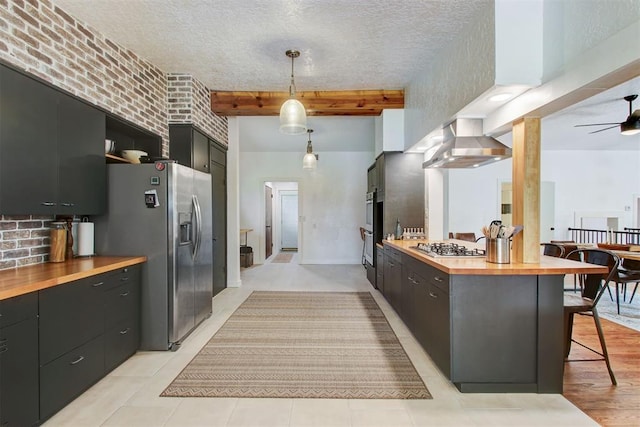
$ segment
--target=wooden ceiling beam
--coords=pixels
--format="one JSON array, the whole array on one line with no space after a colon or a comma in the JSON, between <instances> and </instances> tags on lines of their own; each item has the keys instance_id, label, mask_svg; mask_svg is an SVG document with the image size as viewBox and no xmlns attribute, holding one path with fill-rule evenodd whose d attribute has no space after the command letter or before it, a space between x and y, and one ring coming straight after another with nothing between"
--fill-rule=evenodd
<instances>
[{"instance_id":1,"label":"wooden ceiling beam","mask_svg":"<svg viewBox=\"0 0 640 427\"><path fill-rule=\"evenodd\" d=\"M404 90L351 90L349 91L309 91L296 93L296 98L302 102L305 107L308 116L329 116L334 115L357 116L366 116L379 115L383 109L393 109L404 108ZM218 115L227 116L279 116L280 107L289 97L289 92L215 91L211 91L211 110Z\"/></svg>"}]
</instances>

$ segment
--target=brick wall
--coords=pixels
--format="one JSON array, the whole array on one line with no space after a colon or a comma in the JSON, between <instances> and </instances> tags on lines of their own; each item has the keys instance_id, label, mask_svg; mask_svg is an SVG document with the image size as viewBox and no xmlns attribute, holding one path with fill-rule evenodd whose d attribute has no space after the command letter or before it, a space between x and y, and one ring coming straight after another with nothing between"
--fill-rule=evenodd
<instances>
[{"instance_id":1,"label":"brick wall","mask_svg":"<svg viewBox=\"0 0 640 427\"><path fill-rule=\"evenodd\" d=\"M0 60L34 75L103 109L126 119L161 136L165 155L170 151L168 134L169 110L174 111L173 101L168 98L169 88L167 74L151 63L141 58L133 52L106 38L88 26L78 21L48 0L0 0ZM22 216L1 216L0 221L0 269L48 261L50 217L37 217L26 214ZM224 144L228 143L226 118L217 116L210 112L209 91L201 83L187 75L181 74L186 78L190 101L178 109L183 118L172 115L171 123L194 123Z\"/></svg>"},{"instance_id":2,"label":"brick wall","mask_svg":"<svg viewBox=\"0 0 640 427\"><path fill-rule=\"evenodd\" d=\"M168 131L166 105L167 94L166 73L129 50L105 38L96 31L76 20L48 0L2 0L0 4L0 59L12 64L106 110L114 113L162 136L165 149L168 145Z\"/></svg>"},{"instance_id":3,"label":"brick wall","mask_svg":"<svg viewBox=\"0 0 640 427\"><path fill-rule=\"evenodd\" d=\"M45 262L48 260L49 242L49 229L50 217L25 215L23 216L2 216L0 223L0 230L2 237L0 241L0 251L2 255L2 259L0 259L0 269L4 269Z\"/></svg>"},{"instance_id":4,"label":"brick wall","mask_svg":"<svg viewBox=\"0 0 640 427\"><path fill-rule=\"evenodd\" d=\"M226 146L228 142L228 122L226 117L216 115L211 111L210 94L210 90L203 84L189 74L171 73L167 76L168 96L168 115L169 123L192 123L196 125L211 137L215 139Z\"/></svg>"}]
</instances>

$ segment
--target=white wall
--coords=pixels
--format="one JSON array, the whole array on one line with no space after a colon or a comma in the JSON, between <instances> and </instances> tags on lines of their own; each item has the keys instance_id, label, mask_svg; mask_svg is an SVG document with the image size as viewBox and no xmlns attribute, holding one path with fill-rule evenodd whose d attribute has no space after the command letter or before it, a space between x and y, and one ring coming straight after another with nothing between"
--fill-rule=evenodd
<instances>
[{"instance_id":1,"label":"white wall","mask_svg":"<svg viewBox=\"0 0 640 427\"><path fill-rule=\"evenodd\" d=\"M541 161L541 174L543 181L556 181L556 235L557 239L569 237L566 231L568 227L574 227L574 215L575 211L588 212L623 212L623 222L618 228L633 227L632 208L634 197L640 194L640 151L610 151L543 151ZM625 211L625 206L630 209Z\"/></svg>"},{"instance_id":2,"label":"white wall","mask_svg":"<svg viewBox=\"0 0 640 427\"><path fill-rule=\"evenodd\" d=\"M564 239L569 237L567 229L574 226L574 215L575 211L586 212L624 212L621 227L633 227L633 206L634 196L640 195L640 151L621 152L593 151L542 151L541 160L541 180L555 182L555 239ZM512 180L511 159L474 169L452 169L448 171L448 226L450 231L474 231L479 236L482 225L488 225L492 219L499 219L499 182Z\"/></svg>"},{"instance_id":3,"label":"white wall","mask_svg":"<svg viewBox=\"0 0 640 427\"><path fill-rule=\"evenodd\" d=\"M240 152L240 228L251 228L255 231L248 234L248 244L254 248L254 263L264 263L264 183L270 181L287 181L298 182L300 206L300 238L301 244L299 262L303 264L357 264L361 263L362 243L358 227L365 225L365 201L367 169L374 161L373 152L321 152L317 169L310 171L302 169L302 158L305 153L301 152Z\"/></svg>"}]
</instances>

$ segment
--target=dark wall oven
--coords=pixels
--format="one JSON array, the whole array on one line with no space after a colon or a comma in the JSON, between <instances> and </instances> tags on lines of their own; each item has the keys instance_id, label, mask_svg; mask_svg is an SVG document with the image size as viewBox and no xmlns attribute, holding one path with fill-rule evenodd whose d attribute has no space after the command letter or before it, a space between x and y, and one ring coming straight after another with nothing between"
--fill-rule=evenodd
<instances>
[{"instance_id":1,"label":"dark wall oven","mask_svg":"<svg viewBox=\"0 0 640 427\"><path fill-rule=\"evenodd\" d=\"M371 192L366 194L366 211L365 230L369 231L373 231L374 214L375 196L375 192Z\"/></svg>"},{"instance_id":2,"label":"dark wall oven","mask_svg":"<svg viewBox=\"0 0 640 427\"><path fill-rule=\"evenodd\" d=\"M365 203L366 211L366 215L364 237L364 249L365 267L367 271L367 278L375 287L375 274L374 261L375 257L374 248L374 221L375 197L375 192L366 193Z\"/></svg>"}]
</instances>

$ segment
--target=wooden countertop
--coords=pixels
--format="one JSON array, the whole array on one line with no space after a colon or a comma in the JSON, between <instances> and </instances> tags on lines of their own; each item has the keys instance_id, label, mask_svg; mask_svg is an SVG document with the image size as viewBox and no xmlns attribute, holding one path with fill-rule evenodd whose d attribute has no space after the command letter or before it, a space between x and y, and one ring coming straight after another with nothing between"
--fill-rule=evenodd
<instances>
[{"instance_id":1,"label":"wooden countertop","mask_svg":"<svg viewBox=\"0 0 640 427\"><path fill-rule=\"evenodd\" d=\"M17 296L95 275L142 263L147 261L146 256L134 257L122 257L98 256L87 258L79 258L59 263L43 263L0 271L0 300Z\"/></svg>"},{"instance_id":2,"label":"wooden countertop","mask_svg":"<svg viewBox=\"0 0 640 427\"><path fill-rule=\"evenodd\" d=\"M607 273L606 267L542 255L539 263L532 264L516 263L502 264L488 263L484 257L474 258L462 258L432 257L409 247L428 241L422 240L398 240L388 241L384 240L383 243L399 250L448 274L475 275L550 275L583 273L588 274ZM470 247L484 248L485 244L452 240L447 240Z\"/></svg>"}]
</instances>

